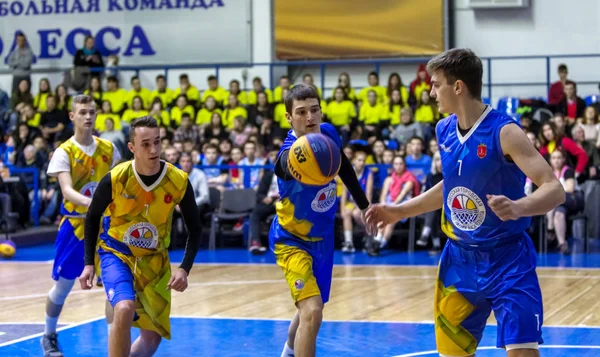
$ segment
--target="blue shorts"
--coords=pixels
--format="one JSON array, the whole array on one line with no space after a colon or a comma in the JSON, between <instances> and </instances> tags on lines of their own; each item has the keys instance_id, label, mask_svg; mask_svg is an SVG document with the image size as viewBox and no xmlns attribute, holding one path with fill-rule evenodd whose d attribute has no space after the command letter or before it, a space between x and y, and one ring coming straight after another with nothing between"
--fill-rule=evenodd
<instances>
[{"instance_id":1,"label":"blue shorts","mask_svg":"<svg viewBox=\"0 0 600 357\"><path fill-rule=\"evenodd\" d=\"M270 249L274 252L277 264L282 268L286 280L289 286L292 297L295 303L310 297L320 295L323 303L328 302L331 288L333 265L333 235L322 240L313 242L303 240L292 235L280 227L277 218L273 221L269 235Z\"/></svg>"},{"instance_id":2,"label":"blue shorts","mask_svg":"<svg viewBox=\"0 0 600 357\"><path fill-rule=\"evenodd\" d=\"M69 219L64 219L59 229L55 242L55 247L56 253L52 273L52 279L57 280L61 277L65 279L72 280L78 278L82 273L84 266L84 244L83 240L79 240L75 234L74 228Z\"/></svg>"},{"instance_id":3,"label":"blue shorts","mask_svg":"<svg viewBox=\"0 0 600 357\"><path fill-rule=\"evenodd\" d=\"M125 300L136 301L136 295L134 287L134 277L130 267L122 260L114 254L100 249L99 253L101 268L101 276L103 284L108 300L113 307L119 302Z\"/></svg>"},{"instance_id":4,"label":"blue shorts","mask_svg":"<svg viewBox=\"0 0 600 357\"><path fill-rule=\"evenodd\" d=\"M437 349L440 354L451 356L462 356L474 354L480 340L488 318L493 309L497 321L497 347L501 348L509 345L531 343L543 343L541 331L543 320L543 306L541 292L536 272L536 253L530 238L525 233L491 248L482 249L449 239L441 255L435 293L434 314Z\"/></svg>"}]
</instances>

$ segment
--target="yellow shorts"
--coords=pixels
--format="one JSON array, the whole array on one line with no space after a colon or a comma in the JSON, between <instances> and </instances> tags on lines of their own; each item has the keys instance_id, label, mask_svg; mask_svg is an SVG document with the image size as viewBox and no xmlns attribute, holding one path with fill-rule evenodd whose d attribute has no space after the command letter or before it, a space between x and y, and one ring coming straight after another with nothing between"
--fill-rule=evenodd
<instances>
[{"instance_id":1,"label":"yellow shorts","mask_svg":"<svg viewBox=\"0 0 600 357\"><path fill-rule=\"evenodd\" d=\"M328 302L331 283L333 264L328 259L324 260L315 259L313 254L309 253L309 249L305 249L296 246L283 244L275 244L274 251L277 263L282 269L293 299L295 303L313 296L321 296L323 303Z\"/></svg>"},{"instance_id":2,"label":"yellow shorts","mask_svg":"<svg viewBox=\"0 0 600 357\"><path fill-rule=\"evenodd\" d=\"M154 331L166 339L170 339L170 323L171 291L166 287L171 276L170 260L167 251L141 257L128 256L118 252L104 250L109 248L102 246L99 251L102 273L102 279L108 299L113 307L120 301L127 300L133 300L136 304L136 318L132 326L142 329Z\"/></svg>"},{"instance_id":3,"label":"yellow shorts","mask_svg":"<svg viewBox=\"0 0 600 357\"><path fill-rule=\"evenodd\" d=\"M355 203L353 202L346 202L346 204L344 208L347 211L351 211L349 212L355 211L353 210L357 207Z\"/></svg>"}]
</instances>

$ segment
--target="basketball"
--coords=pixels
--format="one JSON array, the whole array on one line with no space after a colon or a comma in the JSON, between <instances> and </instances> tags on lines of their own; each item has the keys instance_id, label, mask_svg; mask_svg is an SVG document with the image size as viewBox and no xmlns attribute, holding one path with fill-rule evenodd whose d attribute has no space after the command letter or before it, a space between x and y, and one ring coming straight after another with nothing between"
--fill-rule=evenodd
<instances>
[{"instance_id":1,"label":"basketball","mask_svg":"<svg viewBox=\"0 0 600 357\"><path fill-rule=\"evenodd\" d=\"M11 258L15 255L16 251L16 247L15 243L9 240L4 240L0 242L0 256L4 257L5 258Z\"/></svg>"},{"instance_id":2,"label":"basketball","mask_svg":"<svg viewBox=\"0 0 600 357\"><path fill-rule=\"evenodd\" d=\"M340 149L334 141L323 134L311 133L298 138L292 145L288 159L288 167L295 179L302 183L307 185L320 186L325 185L332 181L337 175L341 164L341 158Z\"/></svg>"}]
</instances>

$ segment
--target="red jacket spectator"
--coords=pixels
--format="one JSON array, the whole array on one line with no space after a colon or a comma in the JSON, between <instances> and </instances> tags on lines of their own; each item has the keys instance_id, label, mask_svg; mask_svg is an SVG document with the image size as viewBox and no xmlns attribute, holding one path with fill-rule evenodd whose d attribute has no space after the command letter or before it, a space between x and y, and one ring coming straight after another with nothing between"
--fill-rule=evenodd
<instances>
[{"instance_id":1,"label":"red jacket spectator","mask_svg":"<svg viewBox=\"0 0 600 357\"><path fill-rule=\"evenodd\" d=\"M549 90L548 97L548 104L552 106L556 106L561 102L565 95L564 90L564 86L567 81L567 77L568 73L567 66L561 63L558 68L559 81L552 84Z\"/></svg>"},{"instance_id":2,"label":"red jacket spectator","mask_svg":"<svg viewBox=\"0 0 600 357\"><path fill-rule=\"evenodd\" d=\"M548 160L550 159L550 154L556 149L560 148L567 153L567 164L571 167L575 167L575 172L579 174L584 173L588 162L588 156L584 150L577 145L574 141L569 138L556 135L556 129L553 123L548 122L543 125L540 140L542 143L540 150L540 154Z\"/></svg>"}]
</instances>

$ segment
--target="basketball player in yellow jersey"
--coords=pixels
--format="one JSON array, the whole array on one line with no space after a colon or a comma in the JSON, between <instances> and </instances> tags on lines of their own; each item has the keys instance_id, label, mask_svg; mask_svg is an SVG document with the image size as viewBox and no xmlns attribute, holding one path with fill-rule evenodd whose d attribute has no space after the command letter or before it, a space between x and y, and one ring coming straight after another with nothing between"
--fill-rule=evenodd
<instances>
[{"instance_id":1,"label":"basketball player in yellow jersey","mask_svg":"<svg viewBox=\"0 0 600 357\"><path fill-rule=\"evenodd\" d=\"M63 356L58 345L57 339L56 328L59 316L67 296L71 290L76 279L81 273L84 267L83 255L84 251L83 234L84 227L83 222L94 191L100 180L120 159L119 151L111 142L92 135L96 117L96 108L92 97L81 95L75 97L72 102L72 111L69 115L74 127L74 136L62 144L55 151L48 167L47 174L58 178L64 198L60 211L63 216L55 243L56 253L52 274L52 278L57 282L49 292L46 304L46 314L45 333L40 340L45 357L59 357Z\"/></svg>"},{"instance_id":2,"label":"basketball player in yellow jersey","mask_svg":"<svg viewBox=\"0 0 600 357\"><path fill-rule=\"evenodd\" d=\"M187 277L193 264L201 231L193 189L186 173L172 165L160 160L161 144L158 124L153 117L142 117L132 121L128 146L133 153L134 159L116 166L101 181L96 190L86 217L85 228L85 267L80 279L82 289L91 289L95 270L94 259L101 218L103 229L98 247L103 284L109 301L114 309L114 321L109 336L109 356L152 356L163 338L171 339L170 318L171 289L181 292L187 288ZM178 204L189 233L184 258L179 268L171 274L168 252L173 213ZM131 346L130 332L132 325L141 329L140 336Z\"/></svg>"}]
</instances>

